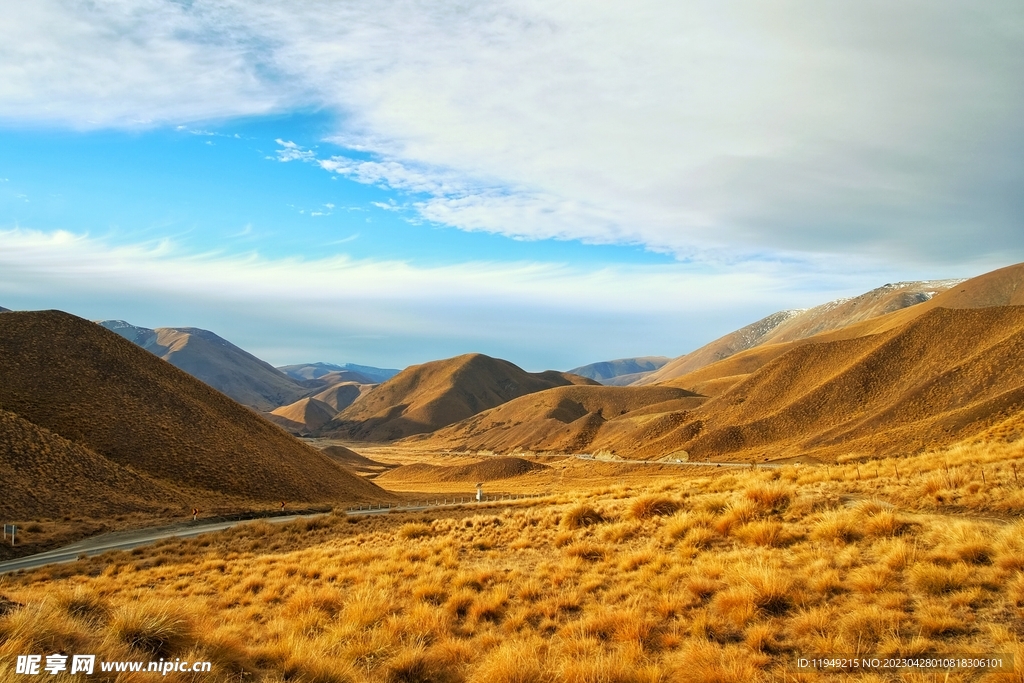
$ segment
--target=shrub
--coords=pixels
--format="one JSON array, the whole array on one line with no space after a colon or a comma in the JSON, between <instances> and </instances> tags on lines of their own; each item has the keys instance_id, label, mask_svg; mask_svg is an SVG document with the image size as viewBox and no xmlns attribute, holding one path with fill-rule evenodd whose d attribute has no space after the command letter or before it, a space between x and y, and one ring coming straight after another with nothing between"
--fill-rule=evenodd
<instances>
[{"instance_id":1,"label":"shrub","mask_svg":"<svg viewBox=\"0 0 1024 683\"><path fill-rule=\"evenodd\" d=\"M568 529L576 529L599 524L606 521L605 517L595 509L585 504L580 504L575 506L565 513L561 521L561 525Z\"/></svg>"},{"instance_id":2,"label":"shrub","mask_svg":"<svg viewBox=\"0 0 1024 683\"><path fill-rule=\"evenodd\" d=\"M681 503L666 497L656 496L645 496L635 501L631 507L631 513L634 518L641 520L648 519L659 516L665 516L672 515L681 508Z\"/></svg>"},{"instance_id":3,"label":"shrub","mask_svg":"<svg viewBox=\"0 0 1024 683\"><path fill-rule=\"evenodd\" d=\"M433 532L430 525L423 523L407 523L398 530L398 535L402 538L410 540L431 536Z\"/></svg>"},{"instance_id":4,"label":"shrub","mask_svg":"<svg viewBox=\"0 0 1024 683\"><path fill-rule=\"evenodd\" d=\"M181 616L170 612L166 607L143 604L128 604L114 612L109 625L110 632L114 638L133 649L151 656L167 658L176 653L186 650L191 638L189 623Z\"/></svg>"}]
</instances>

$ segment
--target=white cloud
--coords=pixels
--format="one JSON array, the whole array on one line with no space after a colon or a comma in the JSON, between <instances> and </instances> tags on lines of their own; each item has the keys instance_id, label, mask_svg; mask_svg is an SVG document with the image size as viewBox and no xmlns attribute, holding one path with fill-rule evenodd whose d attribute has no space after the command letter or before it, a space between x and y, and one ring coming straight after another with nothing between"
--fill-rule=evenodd
<instances>
[{"instance_id":1,"label":"white cloud","mask_svg":"<svg viewBox=\"0 0 1024 683\"><path fill-rule=\"evenodd\" d=\"M403 365L471 351L489 352L532 367L569 367L604 358L653 353L678 354L775 310L780 301L791 307L817 304L825 299L866 289L861 281L830 272L826 261L792 278L789 264L763 263L758 267L708 269L691 265L583 267L531 262L508 263L482 261L435 267L418 267L402 261L357 260L342 256L310 260L190 253L168 240L141 244L118 244L80 234L13 229L0 232L0 304L10 308L59 308L91 318L130 318L133 310L141 311L135 324L206 326L255 352L263 348L288 349L269 359L281 363L308 360L326 343L345 338L346 358ZM870 275L872 285L884 283L887 273Z\"/></svg>"},{"instance_id":2,"label":"white cloud","mask_svg":"<svg viewBox=\"0 0 1024 683\"><path fill-rule=\"evenodd\" d=\"M1024 182L1024 87L1024 11L1017 1L921 0L840 4L803 1L714 3L701 1L567 4L524 0L486 3L233 0L124 0L85 4L40 0L7 7L0 29L0 116L10 120L60 122L78 127L177 123L317 106L337 112L336 143L369 153L370 160L326 154L317 162L327 170L363 182L428 196L413 206L424 219L521 238L561 238L603 243L634 243L679 254L772 251L852 253L894 261L1013 260L1024 257L1020 188ZM313 158L296 146L278 154L281 161Z\"/></svg>"}]
</instances>

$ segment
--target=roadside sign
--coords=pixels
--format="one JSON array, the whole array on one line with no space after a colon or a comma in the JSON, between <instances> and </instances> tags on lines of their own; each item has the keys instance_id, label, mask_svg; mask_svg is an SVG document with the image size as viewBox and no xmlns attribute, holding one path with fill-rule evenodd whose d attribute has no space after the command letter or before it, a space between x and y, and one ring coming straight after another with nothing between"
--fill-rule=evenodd
<instances>
[{"instance_id":1,"label":"roadside sign","mask_svg":"<svg viewBox=\"0 0 1024 683\"><path fill-rule=\"evenodd\" d=\"M12 524L4 524L4 539L5 541L8 533L9 533L11 538L11 544L15 546L16 525Z\"/></svg>"}]
</instances>

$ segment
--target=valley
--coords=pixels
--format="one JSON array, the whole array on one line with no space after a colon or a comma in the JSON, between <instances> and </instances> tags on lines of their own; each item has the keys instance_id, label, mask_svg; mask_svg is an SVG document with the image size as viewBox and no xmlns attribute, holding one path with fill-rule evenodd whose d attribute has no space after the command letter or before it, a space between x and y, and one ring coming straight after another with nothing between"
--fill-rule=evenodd
<instances>
[{"instance_id":1,"label":"valley","mask_svg":"<svg viewBox=\"0 0 1024 683\"><path fill-rule=\"evenodd\" d=\"M0 681L20 680L9 665L19 653L88 651L108 660L184 658L211 662L214 681L595 682L802 680L932 680L931 674L896 670L812 673L795 669L797 658L839 654L911 657L963 654L1024 658L1024 264L965 280L900 283L800 312L782 311L677 358L639 356L558 371L529 372L508 361L475 352L393 371L351 364L306 363L275 368L206 330L94 323L59 311L0 312L0 457L4 473L0 515L20 528L19 546L4 545L0 561L72 545L56 564L5 573L0 580ZM943 670L941 681L1022 680L1020 666L995 671ZM97 545L103 536L124 541L124 550Z\"/></svg>"}]
</instances>

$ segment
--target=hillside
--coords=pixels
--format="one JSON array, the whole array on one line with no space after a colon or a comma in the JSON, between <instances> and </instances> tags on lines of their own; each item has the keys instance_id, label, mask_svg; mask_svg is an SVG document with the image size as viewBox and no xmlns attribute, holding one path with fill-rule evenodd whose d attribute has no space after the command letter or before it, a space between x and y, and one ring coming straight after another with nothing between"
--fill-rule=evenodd
<instances>
[{"instance_id":1,"label":"hillside","mask_svg":"<svg viewBox=\"0 0 1024 683\"><path fill-rule=\"evenodd\" d=\"M846 339L830 339L825 334L803 342L765 346L720 362L734 365L727 372L740 372L737 361L748 354L774 355L749 372L732 376L730 385L712 399L669 400L660 405L649 399L620 407L603 401L600 414L579 400L563 401L555 390L507 404L420 439L438 447L456 446L510 452L520 448L541 451L606 450L625 457L656 458L684 451L691 460L772 460L806 454L828 460L849 453L888 455L945 445L985 430L1024 411L1024 306L966 309L934 308L909 322L877 334ZM601 395L592 388L579 387L575 393ZM672 389L663 387L625 387L624 389Z\"/></svg>"},{"instance_id":2,"label":"hillside","mask_svg":"<svg viewBox=\"0 0 1024 683\"><path fill-rule=\"evenodd\" d=\"M743 351L759 346L804 339L826 331L841 329L850 325L923 303L963 281L959 280L937 280L931 281L888 284L856 297L832 301L809 309L780 311L724 336L690 353L672 360L660 369L636 380L639 385L656 384L677 378Z\"/></svg>"},{"instance_id":3,"label":"hillside","mask_svg":"<svg viewBox=\"0 0 1024 683\"><path fill-rule=\"evenodd\" d=\"M169 506L184 509L198 501L177 488L143 475L99 455L93 451L23 419L14 413L0 409L0 468L3 472L3 494L0 498L0 514L7 520L35 519L68 515L95 517L130 511L155 511Z\"/></svg>"},{"instance_id":4,"label":"hillside","mask_svg":"<svg viewBox=\"0 0 1024 683\"><path fill-rule=\"evenodd\" d=\"M5 307L0 306L0 312L8 312L12 309L3 308Z\"/></svg>"},{"instance_id":5,"label":"hillside","mask_svg":"<svg viewBox=\"0 0 1024 683\"><path fill-rule=\"evenodd\" d=\"M108 320L98 323L134 343L244 405L264 412L291 403L308 394L311 390L258 358L209 331L196 328L161 328L151 329L135 326L125 322Z\"/></svg>"},{"instance_id":6,"label":"hillside","mask_svg":"<svg viewBox=\"0 0 1024 683\"><path fill-rule=\"evenodd\" d=\"M338 412L328 404L313 398L307 397L288 405L276 409L264 415L266 418L293 433L304 434L312 432L330 421Z\"/></svg>"},{"instance_id":7,"label":"hillside","mask_svg":"<svg viewBox=\"0 0 1024 683\"><path fill-rule=\"evenodd\" d=\"M368 393L320 430L322 435L369 441L388 441L419 433L430 432L521 396L555 387L579 383L593 385L593 380L558 372L528 373L512 363L480 354L469 354L410 367Z\"/></svg>"},{"instance_id":8,"label":"hillside","mask_svg":"<svg viewBox=\"0 0 1024 683\"><path fill-rule=\"evenodd\" d=\"M672 359L656 355L647 357L627 358L593 363L569 370L569 373L592 379L603 384L619 384L624 385L636 381L646 375L659 369Z\"/></svg>"},{"instance_id":9,"label":"hillside","mask_svg":"<svg viewBox=\"0 0 1024 683\"><path fill-rule=\"evenodd\" d=\"M326 403L337 413L342 411L368 392L375 386L366 384L351 382L344 382L333 385L311 397L317 400Z\"/></svg>"},{"instance_id":10,"label":"hillside","mask_svg":"<svg viewBox=\"0 0 1024 683\"><path fill-rule=\"evenodd\" d=\"M109 501L116 506L138 495L150 504L179 502L166 489L180 490L191 496L233 497L253 501L291 501L324 502L384 498L384 492L345 471L327 458L213 389L99 325L59 311L5 313L0 322L0 408L35 426L8 417L9 431L30 435L32 429L45 430L56 437L25 437L29 442L50 443L54 464L43 469L47 475L41 479L32 474L44 455L16 459L15 480L32 481L37 493L55 499L60 488L75 484L76 470L88 462L94 464L119 498ZM155 480L159 485L137 485L137 477ZM113 464L109 466L87 454L86 450Z\"/></svg>"},{"instance_id":11,"label":"hillside","mask_svg":"<svg viewBox=\"0 0 1024 683\"><path fill-rule=\"evenodd\" d=\"M529 473L551 469L547 465L514 457L492 457L471 464L454 466L434 465L418 463L397 467L378 476L376 480L386 486L398 482L432 484L439 482L456 482L465 483L471 486L477 483L513 478Z\"/></svg>"},{"instance_id":12,"label":"hillside","mask_svg":"<svg viewBox=\"0 0 1024 683\"><path fill-rule=\"evenodd\" d=\"M339 365L328 363L318 362L314 363L287 365L276 368L291 378L298 380L320 379L332 374L340 378L336 381L352 381L369 384L381 383L398 374L399 370L374 367L349 363Z\"/></svg>"},{"instance_id":13,"label":"hillside","mask_svg":"<svg viewBox=\"0 0 1024 683\"><path fill-rule=\"evenodd\" d=\"M684 389L665 387L632 387L570 386L556 388L519 398L421 438L440 447L457 450L494 450L498 452L511 452L519 448L540 451L580 453L599 449L608 434L616 434L625 429L631 433L641 432L650 415L695 409L706 400Z\"/></svg>"},{"instance_id":14,"label":"hillside","mask_svg":"<svg viewBox=\"0 0 1024 683\"><path fill-rule=\"evenodd\" d=\"M789 339L792 335L783 333L772 336L764 342L745 351L738 352L721 361L704 365L688 373L659 381L664 385L688 388L709 396L720 394L752 372L796 346L806 343L850 339L881 333L909 323L918 317L937 308L961 309L1020 305L1024 304L1024 264L1017 264L969 279L918 304L877 316L869 316L859 321L814 336Z\"/></svg>"}]
</instances>

